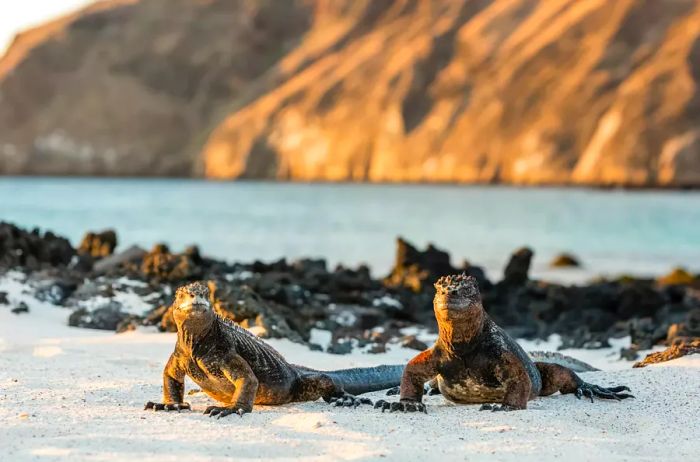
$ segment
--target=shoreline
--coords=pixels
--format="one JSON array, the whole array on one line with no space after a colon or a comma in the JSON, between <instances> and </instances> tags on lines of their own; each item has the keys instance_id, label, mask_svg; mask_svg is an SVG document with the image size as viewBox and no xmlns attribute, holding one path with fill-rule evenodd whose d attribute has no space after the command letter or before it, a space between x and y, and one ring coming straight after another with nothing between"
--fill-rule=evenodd
<instances>
[{"instance_id":1,"label":"shoreline","mask_svg":"<svg viewBox=\"0 0 700 462\"><path fill-rule=\"evenodd\" d=\"M422 247L431 242L450 251L456 266L463 257L483 267L493 281L502 278L502 268L512 250L526 244L536 251L531 274L536 279L582 283L602 275L609 277L631 273L637 277L656 277L679 265L693 272L700 272L700 248L694 234L700 223L696 195L681 193L602 192L574 190L533 190L502 188L440 187L361 185L318 185L262 183L217 183L194 181L112 180L108 181L60 179L49 181L29 179L0 181L0 217L26 228L41 227L68 237L76 247L87 230L112 228L118 232L122 249L132 245L149 246L162 241L177 250L196 243L204 254L231 262L236 261L323 258L331 265L368 265L374 278L382 277L392 269L394 254L391 243L400 234ZM582 262L584 271L550 271L546 264L560 252L573 252Z\"/></svg>"},{"instance_id":2,"label":"shoreline","mask_svg":"<svg viewBox=\"0 0 700 462\"><path fill-rule=\"evenodd\" d=\"M500 188L522 190L570 190L619 193L632 192L647 192L651 193L678 192L691 194L700 192L700 184L694 185L670 185L604 184L569 183L520 183L476 182L432 181L362 181L340 180L304 180L261 178L240 178L224 179L213 177L193 176L136 176L49 174L0 174L0 179L29 180L51 180L124 181L186 181L216 184L228 183L247 184L266 184L312 186L318 185L363 186L401 187L422 186L431 188L450 187L460 187L480 189Z\"/></svg>"}]
</instances>

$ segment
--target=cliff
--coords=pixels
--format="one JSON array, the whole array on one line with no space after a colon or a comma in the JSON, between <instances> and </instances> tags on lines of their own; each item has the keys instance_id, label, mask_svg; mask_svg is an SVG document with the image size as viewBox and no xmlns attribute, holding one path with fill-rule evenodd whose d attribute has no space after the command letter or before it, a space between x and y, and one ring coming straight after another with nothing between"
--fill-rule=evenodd
<instances>
[{"instance_id":1,"label":"cliff","mask_svg":"<svg viewBox=\"0 0 700 462\"><path fill-rule=\"evenodd\" d=\"M322 0L289 2L262 1L124 0L101 3L20 36L0 63L0 172L14 174L162 175L204 175L211 178L271 178L287 180L455 182L700 187L700 0L475 0L453 1Z\"/></svg>"},{"instance_id":2,"label":"cliff","mask_svg":"<svg viewBox=\"0 0 700 462\"><path fill-rule=\"evenodd\" d=\"M260 91L275 86L273 66L292 46L309 26L312 11L302 2L207 0L110 0L99 3L18 36L0 63L0 172L7 174L39 174L191 176L206 135L220 118Z\"/></svg>"}]
</instances>

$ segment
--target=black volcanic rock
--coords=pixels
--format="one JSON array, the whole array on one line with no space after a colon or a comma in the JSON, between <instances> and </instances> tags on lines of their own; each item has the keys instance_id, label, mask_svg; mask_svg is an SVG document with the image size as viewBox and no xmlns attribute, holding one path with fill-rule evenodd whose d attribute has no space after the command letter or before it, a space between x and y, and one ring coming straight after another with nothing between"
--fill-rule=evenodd
<instances>
[{"instance_id":1,"label":"black volcanic rock","mask_svg":"<svg viewBox=\"0 0 700 462\"><path fill-rule=\"evenodd\" d=\"M3 222L0 226L0 273L9 268L19 268L24 272L27 291L37 299L73 309L69 325L123 331L144 324L171 331L175 329L170 303L178 286L193 280L206 280L212 289L212 302L218 313L266 337L288 338L301 343L309 342L311 328L333 331L330 349L337 353L346 353L356 346L374 352L385 351L387 343L400 344L405 335L400 330L405 327L435 328L433 308L434 282L439 276L463 271L477 276L486 310L496 322L516 337L543 338L560 333L565 348L599 348L609 346L609 339L630 335L633 345L623 355L633 359L637 351L661 344L692 339L700 335L700 291L692 284L626 277L610 280L598 280L585 285L568 286L529 279L528 273L534 253L527 247L514 252L506 267L503 280L492 285L480 268L466 263L459 269L452 267L448 253L432 245L421 251L403 239L398 239L396 263L389 276L382 280L374 279L366 266L351 268L340 265L331 271L324 260L303 259L289 263L284 259L272 262L228 263L201 255L197 247L190 247L178 254L164 245L157 245L149 252L134 248L96 260L94 265L75 264L77 254L67 241L50 233L29 232ZM135 315L122 304L124 293L140 297L153 310ZM412 348L423 348L423 344L413 339L406 339ZM0 303L10 304L7 294L0 293ZM94 236L89 240L101 249L100 239Z\"/></svg>"},{"instance_id":2,"label":"black volcanic rock","mask_svg":"<svg viewBox=\"0 0 700 462\"><path fill-rule=\"evenodd\" d=\"M398 287L405 288L417 293L430 289L432 285L439 277L457 272L456 268L452 267L448 253L429 244L425 251L421 251L399 236L396 243L397 246L395 264L389 275L384 280L384 284L388 287Z\"/></svg>"},{"instance_id":3,"label":"black volcanic rock","mask_svg":"<svg viewBox=\"0 0 700 462\"><path fill-rule=\"evenodd\" d=\"M31 270L37 270L43 267L62 266L67 266L75 255L75 251L68 240L49 231L42 233L37 229L29 232L9 223L0 222L0 268L26 267Z\"/></svg>"},{"instance_id":4,"label":"black volcanic rock","mask_svg":"<svg viewBox=\"0 0 700 462\"><path fill-rule=\"evenodd\" d=\"M192 281L201 278L203 273L202 269L195 261L191 254L178 254L172 253L167 245L163 244L157 244L153 249L144 256L140 268L141 272L145 277L163 281L178 282Z\"/></svg>"},{"instance_id":5,"label":"black volcanic rock","mask_svg":"<svg viewBox=\"0 0 700 462\"><path fill-rule=\"evenodd\" d=\"M264 299L249 286L233 284L220 280L209 282L214 310L221 316L236 322L247 328L256 328L257 334L264 338L287 338L293 341L302 342L308 338L308 329L301 318L294 313L289 307Z\"/></svg>"},{"instance_id":6,"label":"black volcanic rock","mask_svg":"<svg viewBox=\"0 0 700 462\"><path fill-rule=\"evenodd\" d=\"M665 302L664 296L650 284L643 281L636 281L623 284L619 292L619 304L617 308L617 313L621 318L626 319L634 317L644 317L653 316L658 310L662 308Z\"/></svg>"},{"instance_id":7,"label":"black volcanic rock","mask_svg":"<svg viewBox=\"0 0 700 462\"><path fill-rule=\"evenodd\" d=\"M525 284L528 280L528 275L532 258L534 254L532 250L526 247L524 247L515 251L512 255L504 271L504 278L502 283L511 286L519 286Z\"/></svg>"},{"instance_id":8,"label":"black volcanic rock","mask_svg":"<svg viewBox=\"0 0 700 462\"><path fill-rule=\"evenodd\" d=\"M17 314L28 313L29 309L28 305L24 302L19 302L15 307L11 309L11 313Z\"/></svg>"},{"instance_id":9,"label":"black volcanic rock","mask_svg":"<svg viewBox=\"0 0 700 462\"><path fill-rule=\"evenodd\" d=\"M114 300L109 300L99 306L89 309L83 307L75 310L68 318L68 325L74 327L80 327L115 331L122 322L130 318L130 315L122 311L122 305Z\"/></svg>"},{"instance_id":10,"label":"black volcanic rock","mask_svg":"<svg viewBox=\"0 0 700 462\"><path fill-rule=\"evenodd\" d=\"M38 280L34 285L34 294L37 299L43 301L59 306L63 305L68 298L76 291L81 282L76 278L71 277L67 275L55 277L47 276L39 278L32 278Z\"/></svg>"}]
</instances>

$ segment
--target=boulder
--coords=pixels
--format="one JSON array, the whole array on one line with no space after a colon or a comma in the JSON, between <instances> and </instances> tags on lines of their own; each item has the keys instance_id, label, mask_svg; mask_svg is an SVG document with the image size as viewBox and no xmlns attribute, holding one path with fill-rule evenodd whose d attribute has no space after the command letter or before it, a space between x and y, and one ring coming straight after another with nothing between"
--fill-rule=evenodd
<instances>
[{"instance_id":1,"label":"boulder","mask_svg":"<svg viewBox=\"0 0 700 462\"><path fill-rule=\"evenodd\" d=\"M679 341L687 341L696 338L700 338L700 308L696 308L687 312L685 322L671 324L668 329L666 336L666 343L669 345L676 343Z\"/></svg>"},{"instance_id":2,"label":"boulder","mask_svg":"<svg viewBox=\"0 0 700 462\"><path fill-rule=\"evenodd\" d=\"M641 349L651 349L653 346L663 342L666 337L668 329L667 325L661 324L649 317L637 318L632 319L626 323L628 327L628 331L631 338L631 343Z\"/></svg>"},{"instance_id":3,"label":"boulder","mask_svg":"<svg viewBox=\"0 0 700 462\"><path fill-rule=\"evenodd\" d=\"M348 354L352 352L352 342L349 340L341 340L331 344L326 351L332 354L343 355Z\"/></svg>"},{"instance_id":4,"label":"boulder","mask_svg":"<svg viewBox=\"0 0 700 462\"><path fill-rule=\"evenodd\" d=\"M117 254L113 254L109 256L102 258L94 263L92 270L97 274L101 274L106 273L123 265L136 263L142 261L147 253L145 250L137 246L132 246Z\"/></svg>"},{"instance_id":5,"label":"boulder","mask_svg":"<svg viewBox=\"0 0 700 462\"><path fill-rule=\"evenodd\" d=\"M658 283L664 285L690 285L694 283L698 282L698 279L686 270L683 268L675 268L668 274L659 278L658 279Z\"/></svg>"},{"instance_id":6,"label":"boulder","mask_svg":"<svg viewBox=\"0 0 700 462\"><path fill-rule=\"evenodd\" d=\"M43 301L59 306L64 304L67 299L74 293L78 286L78 282L70 279L50 279L45 281L44 281L35 288L34 294L37 299Z\"/></svg>"},{"instance_id":7,"label":"boulder","mask_svg":"<svg viewBox=\"0 0 700 462\"><path fill-rule=\"evenodd\" d=\"M606 333L592 332L583 326L575 329L569 333L562 335L562 342L558 349L563 350L574 348L581 349L597 349L608 348L611 346L609 342L609 335Z\"/></svg>"},{"instance_id":8,"label":"boulder","mask_svg":"<svg viewBox=\"0 0 700 462\"><path fill-rule=\"evenodd\" d=\"M75 255L75 251L68 240L49 231L43 233L36 229L30 232L6 222L0 222L0 268L25 267L30 270L37 270L42 268L59 266L63 267L67 266Z\"/></svg>"},{"instance_id":9,"label":"boulder","mask_svg":"<svg viewBox=\"0 0 700 462\"><path fill-rule=\"evenodd\" d=\"M622 284L618 290L619 303L616 310L618 315L623 319L647 317L654 316L664 305L666 301L663 295L659 292L649 283L642 280Z\"/></svg>"},{"instance_id":10,"label":"boulder","mask_svg":"<svg viewBox=\"0 0 700 462\"><path fill-rule=\"evenodd\" d=\"M415 349L413 350L423 351L428 349L428 345L420 340L414 335L409 335L400 339L400 345L404 348Z\"/></svg>"},{"instance_id":11,"label":"boulder","mask_svg":"<svg viewBox=\"0 0 700 462\"><path fill-rule=\"evenodd\" d=\"M397 249L394 266L389 274L384 280L385 286L394 288L399 287L405 288L417 293L427 290L432 290L432 285L439 277L458 272L450 263L450 257L448 253L435 247L432 243L422 252L402 238L398 236L396 244Z\"/></svg>"},{"instance_id":12,"label":"boulder","mask_svg":"<svg viewBox=\"0 0 700 462\"><path fill-rule=\"evenodd\" d=\"M526 247L524 247L517 250L512 254L510 259L504 270L504 277L502 283L508 286L520 286L524 284L528 281L528 275L533 255L533 251Z\"/></svg>"},{"instance_id":13,"label":"boulder","mask_svg":"<svg viewBox=\"0 0 700 462\"><path fill-rule=\"evenodd\" d=\"M197 252L196 256L191 253L176 254L171 252L168 246L164 244L157 244L153 249L144 256L140 268L141 272L145 278L175 283L179 283L198 279L202 277L203 271L201 267L196 261L200 258Z\"/></svg>"},{"instance_id":14,"label":"boulder","mask_svg":"<svg viewBox=\"0 0 700 462\"><path fill-rule=\"evenodd\" d=\"M69 316L68 325L74 327L80 327L115 331L120 324L132 316L122 311L122 306L119 302L109 299L97 305L89 308L83 307L77 309Z\"/></svg>"},{"instance_id":15,"label":"boulder","mask_svg":"<svg viewBox=\"0 0 700 462\"><path fill-rule=\"evenodd\" d=\"M11 310L12 313L17 314L27 313L29 312L29 308L27 304L24 301L20 302L13 308Z\"/></svg>"},{"instance_id":16,"label":"boulder","mask_svg":"<svg viewBox=\"0 0 700 462\"><path fill-rule=\"evenodd\" d=\"M294 316L293 312L288 307L265 300L248 285L235 285L224 281L218 280L209 282L212 303L215 311L221 316L236 322L247 328L255 331L256 335L265 338L287 338L296 342L303 343L308 337L308 330L304 326L304 320Z\"/></svg>"},{"instance_id":17,"label":"boulder","mask_svg":"<svg viewBox=\"0 0 700 462\"><path fill-rule=\"evenodd\" d=\"M581 267L581 263L577 257L571 254L567 253L563 253L554 257L548 266L555 268L578 267Z\"/></svg>"},{"instance_id":18,"label":"boulder","mask_svg":"<svg viewBox=\"0 0 700 462\"><path fill-rule=\"evenodd\" d=\"M83 238L77 250L78 254L90 256L94 259L98 259L112 255L117 245L117 236L114 230L109 229L101 232L88 232Z\"/></svg>"},{"instance_id":19,"label":"boulder","mask_svg":"<svg viewBox=\"0 0 700 462\"><path fill-rule=\"evenodd\" d=\"M639 349L636 345L632 345L628 348L621 348L620 353L620 360L635 361L639 358Z\"/></svg>"}]
</instances>

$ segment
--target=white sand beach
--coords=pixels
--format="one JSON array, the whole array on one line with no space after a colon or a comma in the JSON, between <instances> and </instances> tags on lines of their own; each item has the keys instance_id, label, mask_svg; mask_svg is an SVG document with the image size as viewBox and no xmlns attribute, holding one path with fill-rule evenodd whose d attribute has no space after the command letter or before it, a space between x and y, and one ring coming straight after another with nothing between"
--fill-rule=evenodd
<instances>
[{"instance_id":1,"label":"white sand beach","mask_svg":"<svg viewBox=\"0 0 700 462\"><path fill-rule=\"evenodd\" d=\"M618 361L617 349L589 351L569 350L565 353L590 362L603 370L583 375L588 381L604 385L628 384L637 398L620 402L597 401L592 403L569 396L556 395L531 401L527 411L504 413L479 412L479 406L454 405L437 396L427 398L428 414L389 414L365 406L355 409L329 407L322 401L273 407L256 407L253 413L216 420L201 413L213 401L201 392L187 397L195 411L178 413L144 412L143 403L161 397L161 370L175 342L175 335L145 329L123 334L66 327L68 311L39 301L23 293L21 283L0 277L0 290L8 291L10 300L27 302L31 312L15 316L6 306L0 306L0 460L7 461L106 461L129 460L152 461L184 460L191 461L264 459L269 460L400 460L404 461L499 460L521 462L559 460L693 460L700 454L700 354L642 369L631 369L631 363ZM381 356L357 352L342 356L309 351L305 346L278 340L270 342L292 362L322 369L405 362L417 352L396 347ZM552 347L525 342L526 349ZM383 393L372 393L371 399L383 398Z\"/></svg>"}]
</instances>

